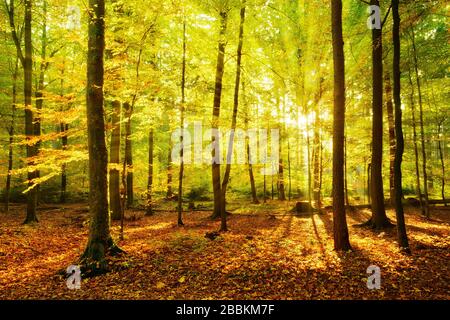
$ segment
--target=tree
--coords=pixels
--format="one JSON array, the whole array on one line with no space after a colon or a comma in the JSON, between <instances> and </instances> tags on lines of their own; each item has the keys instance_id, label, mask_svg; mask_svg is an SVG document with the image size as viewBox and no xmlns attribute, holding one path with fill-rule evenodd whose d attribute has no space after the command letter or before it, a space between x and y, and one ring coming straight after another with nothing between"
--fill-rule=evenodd
<instances>
[{"instance_id":1,"label":"tree","mask_svg":"<svg viewBox=\"0 0 450 320\"><path fill-rule=\"evenodd\" d=\"M424 182L423 186L424 196L424 212L426 217L429 218L430 216L429 210L428 189L427 161L425 142L425 136L423 116L423 111L422 94L420 78L419 74L418 65L417 52L415 42L415 32L412 28L411 35L413 54L414 69L416 78L416 82L418 91L419 113L420 134L421 142L422 162L423 178Z\"/></svg>"},{"instance_id":2,"label":"tree","mask_svg":"<svg viewBox=\"0 0 450 320\"><path fill-rule=\"evenodd\" d=\"M133 162L132 143L131 136L132 132L131 119L133 112L134 103L130 104L129 102L125 102L123 105L126 120L125 125L125 159L127 167L127 175L126 177L127 181L126 185L127 185L126 193L127 203L127 207L131 207L134 201L133 184Z\"/></svg>"},{"instance_id":3,"label":"tree","mask_svg":"<svg viewBox=\"0 0 450 320\"><path fill-rule=\"evenodd\" d=\"M110 150L110 158L109 181L109 192L110 206L111 216L112 220L120 220L122 214L120 194L120 176L119 172L120 162L120 122L121 106L120 101L114 100L112 103L112 112L111 121L112 129L111 133Z\"/></svg>"},{"instance_id":4,"label":"tree","mask_svg":"<svg viewBox=\"0 0 450 320\"><path fill-rule=\"evenodd\" d=\"M342 30L342 0L331 0L331 14L333 51L334 71L334 103L333 140L333 224L334 246L335 250L342 250L346 251L351 249L349 238L345 211L344 188L344 175L343 171L344 159L344 140L345 118L345 68L344 45Z\"/></svg>"},{"instance_id":5,"label":"tree","mask_svg":"<svg viewBox=\"0 0 450 320\"><path fill-rule=\"evenodd\" d=\"M392 90L389 71L386 71L384 78L385 83L386 103L386 109L388 117L389 139L389 165L390 173L389 177L390 201L391 205L395 206L395 202L394 173L394 169L396 141L395 133L394 114L392 98Z\"/></svg>"},{"instance_id":6,"label":"tree","mask_svg":"<svg viewBox=\"0 0 450 320\"><path fill-rule=\"evenodd\" d=\"M402 185L402 170L401 166L404 149L404 145L402 123L401 95L401 87L400 52L401 54L400 30L399 0L392 0L393 28L393 44L394 48L393 55L393 92L395 112L395 135L396 143L394 163L394 181L395 205L397 225L398 241L399 247L406 252L410 252L405 224L402 200L403 196Z\"/></svg>"},{"instance_id":7,"label":"tree","mask_svg":"<svg viewBox=\"0 0 450 320\"><path fill-rule=\"evenodd\" d=\"M19 70L19 61L18 57L16 57L14 65L12 89L11 120L10 125L8 129L9 140L8 151L8 171L6 176L5 197L5 212L9 212L9 202L11 185L11 181L13 166L13 153L14 133L16 113L17 93L17 79Z\"/></svg>"},{"instance_id":8,"label":"tree","mask_svg":"<svg viewBox=\"0 0 450 320\"><path fill-rule=\"evenodd\" d=\"M108 254L114 255L123 251L114 243L110 233L110 217L108 207L107 168L108 161L105 137L105 131L103 103L104 65L105 31L105 0L89 0L89 16L88 39L86 104L87 110L88 143L89 159L89 210L91 217L88 242L85 250L80 259L86 273L106 272L107 266L106 258Z\"/></svg>"},{"instance_id":9,"label":"tree","mask_svg":"<svg viewBox=\"0 0 450 320\"><path fill-rule=\"evenodd\" d=\"M5 6L8 14L12 38L15 44L18 56L23 68L24 76L24 94L25 116L25 126L26 148L28 172L28 184L27 201L26 216L24 224L38 222L36 213L37 201L37 186L34 180L38 177L36 168L33 168L34 164L33 158L38 152L35 139L34 122L35 118L32 109L32 68L33 64L32 57L32 0L25 0L24 27L24 52L22 49L19 36L17 34L17 29L15 23L15 5L14 0L5 1Z\"/></svg>"},{"instance_id":10,"label":"tree","mask_svg":"<svg viewBox=\"0 0 450 320\"><path fill-rule=\"evenodd\" d=\"M211 139L212 143L212 152L211 150L212 158L212 182L214 198L214 208L212 218L217 218L221 216L222 202L221 180L220 167L220 145L219 132L218 134L220 112L222 93L224 68L225 64L224 63L226 43L225 37L227 28L228 16L228 8L220 5L219 17L220 15L220 28L218 44L218 48L216 69L215 82L214 97L212 121L212 135Z\"/></svg>"},{"instance_id":11,"label":"tree","mask_svg":"<svg viewBox=\"0 0 450 320\"><path fill-rule=\"evenodd\" d=\"M380 26L380 29L372 28L372 108L373 112L372 121L372 147L371 170L371 198L372 216L368 223L369 226L376 229L382 229L392 225L386 215L385 209L382 172L383 135L383 69L382 56L383 52L382 39L382 30ZM371 0L371 5L380 5L378 0Z\"/></svg>"},{"instance_id":12,"label":"tree","mask_svg":"<svg viewBox=\"0 0 450 320\"><path fill-rule=\"evenodd\" d=\"M182 218L182 213L183 209L182 207L183 203L182 199L183 195L183 185L184 163L184 149L183 144L184 136L183 138L184 123L185 101L185 95L186 73L186 19L184 15L183 20L183 42L182 63L181 86L181 94L180 117L180 129L181 133L180 138L180 163L179 174L178 197L178 205L177 209L178 213L178 220L177 222L178 226L184 225Z\"/></svg>"},{"instance_id":13,"label":"tree","mask_svg":"<svg viewBox=\"0 0 450 320\"><path fill-rule=\"evenodd\" d=\"M231 164L233 149L234 137L236 128L238 108L239 104L239 94L241 75L242 52L243 44L246 2L245 0L242 0L240 15L239 40L238 39L236 70L235 80L234 99L232 117L231 130L227 152L226 161L226 167L222 184L221 188L222 192L221 201L222 201L221 210L221 231L227 231L226 218L226 192L229 180L231 169Z\"/></svg>"}]
</instances>

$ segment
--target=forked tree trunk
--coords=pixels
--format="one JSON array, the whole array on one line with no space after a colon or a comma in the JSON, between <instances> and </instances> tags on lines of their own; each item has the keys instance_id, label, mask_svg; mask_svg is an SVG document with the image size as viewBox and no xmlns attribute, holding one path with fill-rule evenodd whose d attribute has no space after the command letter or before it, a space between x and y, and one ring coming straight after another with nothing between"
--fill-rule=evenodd
<instances>
[{"instance_id":1,"label":"forked tree trunk","mask_svg":"<svg viewBox=\"0 0 450 320\"><path fill-rule=\"evenodd\" d=\"M335 250L340 250L347 251L351 249L346 219L344 196L344 174L343 170L344 162L344 140L345 118L345 68L344 45L342 33L342 0L332 0L331 5L332 38L333 50L334 72L334 109L333 113L334 117L333 126L333 228L334 246Z\"/></svg>"},{"instance_id":2,"label":"forked tree trunk","mask_svg":"<svg viewBox=\"0 0 450 320\"><path fill-rule=\"evenodd\" d=\"M105 131L103 103L104 64L105 32L105 0L89 0L89 7L90 11L88 33L87 80L86 94L89 161L89 209L91 217L88 242L85 250L80 259L85 273L99 273L107 271L107 263L106 259L108 255L123 252L115 244L110 233L110 219L108 207L107 170L108 158L105 139Z\"/></svg>"}]
</instances>

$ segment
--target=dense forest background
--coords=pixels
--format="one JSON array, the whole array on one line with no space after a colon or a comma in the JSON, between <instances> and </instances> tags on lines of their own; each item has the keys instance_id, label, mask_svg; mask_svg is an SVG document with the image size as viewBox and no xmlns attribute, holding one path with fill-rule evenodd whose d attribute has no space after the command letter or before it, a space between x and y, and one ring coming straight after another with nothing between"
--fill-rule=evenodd
<instances>
[{"instance_id":1,"label":"dense forest background","mask_svg":"<svg viewBox=\"0 0 450 320\"><path fill-rule=\"evenodd\" d=\"M134 203L143 203L147 189L148 139L149 131L154 130L153 192L156 198L163 198L177 187L177 164L170 164L171 134L179 125L180 86L183 43L183 23L186 28L186 85L185 125L192 132L195 120L201 122L205 130L209 127L213 99L218 35L220 19L213 5L206 2L147 2L143 11L141 1L111 1L107 3L105 74L105 112L107 146L111 141L114 100L134 105L129 135L132 164ZM243 50L241 104L237 119L238 128L282 128L281 151L285 197L308 199L320 174L322 194L329 199L331 192L332 79L331 28L328 22L329 8L320 1L306 1L301 5L291 1L263 2L254 1L247 4L246 31ZM86 18L83 3L60 1L36 1L33 10L33 106L40 114L40 152L33 161L40 173L40 200L44 202L75 201L86 198L88 161L85 111L86 39ZM424 141L429 198L437 199L448 193L445 184L449 147L448 141L449 111L448 100L448 32L446 22L446 4L436 1L412 1L402 6L402 107L404 111L405 154L403 164L404 194L414 196L417 192L416 161L423 185L422 146ZM345 1L343 12L347 81L346 168L349 203L367 203L367 167L370 162L371 146L371 33L367 26L367 5L360 1ZM23 74L9 30L9 21L3 9L0 100L2 123L1 139L3 147L0 154L3 180L7 177L9 136L13 134L12 148L13 160L10 200L23 202L26 179L23 100ZM239 9L230 10L226 35L226 51L222 98L221 126L228 128L231 123L237 39L239 24ZM185 166L185 194L207 197L212 190L207 163ZM246 199L252 196L246 165L235 165L231 171L230 196ZM384 110L383 178L385 193L389 194L390 169L389 113ZM390 22L383 29L386 102L390 100L389 77L392 51ZM261 165L256 164L253 168L258 199L263 199L264 176L259 174ZM266 195L280 197L278 178L268 176ZM23 4L16 1L16 29L23 34ZM121 110L122 159L126 130L126 110L123 104ZM390 4L387 0L381 7L384 14ZM64 197L61 190L63 178L66 182ZM2 197L5 202L6 190L2 182ZM415 146L420 150L416 159Z\"/></svg>"},{"instance_id":2,"label":"dense forest background","mask_svg":"<svg viewBox=\"0 0 450 320\"><path fill-rule=\"evenodd\" d=\"M334 249L350 250L345 209L372 209L370 220L360 223L380 231L391 226L384 209L395 208L400 246L409 251L403 215L403 205L417 208L420 216L431 220L433 206L446 206L449 197L450 103L448 15L449 5L443 1L368 1L350 0L330 2L282 0L126 1L2 0L0 15L0 169L0 200L4 203L2 210L31 223L42 223L39 211L55 205L74 208L89 201L91 214L88 246L80 261L103 261L104 254L122 252L109 235L109 220L120 222L120 241L124 241L124 220L137 219L134 212L143 212L148 216L166 212L179 227L189 220L189 212L206 212L209 218L221 218L221 231L227 231L226 216L266 213L326 214L332 210L334 214ZM277 155L275 161L249 163L264 143L258 135L255 149L248 138L222 136L219 141L221 160L241 156L241 163L211 164L213 134L210 128L276 131L280 136L276 151L268 142L267 155ZM381 28L369 28L370 4L380 7ZM182 143L192 148L173 152ZM206 233L213 240L220 235Z\"/></svg>"}]
</instances>

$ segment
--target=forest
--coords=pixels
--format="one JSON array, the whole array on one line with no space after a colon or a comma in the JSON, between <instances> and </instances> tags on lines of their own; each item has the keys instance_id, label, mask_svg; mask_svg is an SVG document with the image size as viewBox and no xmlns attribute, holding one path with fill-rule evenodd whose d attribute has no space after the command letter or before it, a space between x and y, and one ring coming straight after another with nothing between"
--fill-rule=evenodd
<instances>
[{"instance_id":1,"label":"forest","mask_svg":"<svg viewBox=\"0 0 450 320\"><path fill-rule=\"evenodd\" d=\"M46 299L197 300L384 300L450 300L450 156L449 3L435 0L82 0L0 0L0 300Z\"/></svg>"}]
</instances>

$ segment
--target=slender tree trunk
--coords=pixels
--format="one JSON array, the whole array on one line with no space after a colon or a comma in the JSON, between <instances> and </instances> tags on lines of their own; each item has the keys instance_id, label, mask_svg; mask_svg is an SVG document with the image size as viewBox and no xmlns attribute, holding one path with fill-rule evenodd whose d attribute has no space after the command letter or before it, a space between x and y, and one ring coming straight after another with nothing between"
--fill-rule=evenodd
<instances>
[{"instance_id":1,"label":"slender tree trunk","mask_svg":"<svg viewBox=\"0 0 450 320\"><path fill-rule=\"evenodd\" d=\"M372 31L372 71L373 93L372 107L373 111L372 126L372 148L371 171L371 196L372 216L368 223L369 226L376 229L382 229L392 225L386 215L385 209L382 172L383 138L383 69L382 56L383 52L382 41L382 30L373 28ZM379 6L379 0L371 0L371 5Z\"/></svg>"},{"instance_id":2,"label":"slender tree trunk","mask_svg":"<svg viewBox=\"0 0 450 320\"><path fill-rule=\"evenodd\" d=\"M153 175L154 155L154 130L152 127L149 131L148 150L148 172L147 193L147 198L146 215L151 215L153 214L152 203Z\"/></svg>"},{"instance_id":3,"label":"slender tree trunk","mask_svg":"<svg viewBox=\"0 0 450 320\"><path fill-rule=\"evenodd\" d=\"M348 185L348 180L347 161L347 140L345 134L345 128L344 130L344 180L345 198L345 204L348 208L349 204Z\"/></svg>"},{"instance_id":4,"label":"slender tree trunk","mask_svg":"<svg viewBox=\"0 0 450 320\"><path fill-rule=\"evenodd\" d=\"M178 205L177 209L178 213L178 226L184 225L182 220L183 204L183 186L184 164L184 148L183 143L184 139L183 135L184 123L185 101L185 93L186 71L186 21L184 16L183 25L183 52L182 63L181 86L181 98L180 113L180 129L182 134L180 136L180 163L179 174L178 197Z\"/></svg>"},{"instance_id":5,"label":"slender tree trunk","mask_svg":"<svg viewBox=\"0 0 450 320\"><path fill-rule=\"evenodd\" d=\"M60 203L65 203L66 201L67 179L66 169L66 165L64 162L61 167L61 180L60 199ZM61 142L62 146L62 150L65 151L67 150L68 142L68 134L67 134L69 127L69 125L62 120L61 119L60 126ZM61 72L61 91L60 95L62 99L64 96L64 65L63 68ZM61 107L61 111L64 111L64 107Z\"/></svg>"},{"instance_id":6,"label":"slender tree trunk","mask_svg":"<svg viewBox=\"0 0 450 320\"><path fill-rule=\"evenodd\" d=\"M331 0L331 13L333 54L334 68L334 101L333 142L333 224L334 246L335 250L340 250L347 251L351 249L346 219L344 196L344 141L345 119L345 68L344 45L342 31L342 0Z\"/></svg>"},{"instance_id":7,"label":"slender tree trunk","mask_svg":"<svg viewBox=\"0 0 450 320\"><path fill-rule=\"evenodd\" d=\"M13 75L12 96L11 119L10 126L8 130L9 137L8 154L8 168L6 180L5 193L5 212L9 212L9 203L10 197L11 181L13 166L13 150L15 122L16 113L17 95L17 81L19 65L19 59L17 56L15 63L14 71Z\"/></svg>"},{"instance_id":8,"label":"slender tree trunk","mask_svg":"<svg viewBox=\"0 0 450 320\"><path fill-rule=\"evenodd\" d=\"M237 55L236 73L235 80L234 99L232 117L231 130L227 152L226 160L226 166L221 188L222 192L222 196L221 201L222 201L221 216L221 226L220 231L227 231L226 214L226 192L229 181L231 170L231 163L233 151L234 137L236 128L237 120L237 116L239 104L239 91L240 87L241 71L243 40L244 33L245 13L245 6L246 0L242 0L242 3L240 13L240 19L239 36L237 52L236 57Z\"/></svg>"},{"instance_id":9,"label":"slender tree trunk","mask_svg":"<svg viewBox=\"0 0 450 320\"><path fill-rule=\"evenodd\" d=\"M253 171L253 165L251 160L252 158L252 151L250 147L249 138L247 135L245 138L245 145L247 156L248 169L250 182L251 187L252 201L254 204L258 204L259 202L257 197L255 181ZM249 110L248 105L245 98L246 97L245 90L245 83L244 78L242 82L243 99L245 106L245 115L244 122L246 133L248 129L249 117Z\"/></svg>"},{"instance_id":10,"label":"slender tree trunk","mask_svg":"<svg viewBox=\"0 0 450 320\"><path fill-rule=\"evenodd\" d=\"M385 83L386 102L386 106L388 118L389 134L389 144L390 148L389 149L390 177L389 181L390 189L390 202L392 206L395 206L395 200L394 177L394 162L396 151L396 139L395 132L394 115L394 111L392 99L392 90L389 71L386 71L384 79Z\"/></svg>"},{"instance_id":11,"label":"slender tree trunk","mask_svg":"<svg viewBox=\"0 0 450 320\"><path fill-rule=\"evenodd\" d=\"M45 77L45 73L48 65L46 51L47 53L47 2L48 1L44 0L42 5L43 5L42 19L41 44L41 60L39 68L39 75L37 80L37 84L35 93L36 103L36 110L35 117L33 121L34 131L34 135L38 137L41 135L41 117L43 105L43 93L45 86L44 81ZM35 146L37 154L41 146L41 140L37 140ZM39 204L39 196L40 186L38 183L35 188L37 188L37 201ZM40 178L40 172L38 169L36 172L36 178Z\"/></svg>"},{"instance_id":12,"label":"slender tree trunk","mask_svg":"<svg viewBox=\"0 0 450 320\"><path fill-rule=\"evenodd\" d=\"M413 29L412 32L412 42L414 67L418 92L419 104L419 119L421 140L422 162L423 177L424 183L423 187L424 193L424 207L425 215L428 219L430 216L429 210L428 191L428 187L427 164L427 159L425 142L425 138L423 116L423 108L422 97L421 86L418 68L418 64L416 48L415 43L415 34Z\"/></svg>"},{"instance_id":13,"label":"slender tree trunk","mask_svg":"<svg viewBox=\"0 0 450 320\"><path fill-rule=\"evenodd\" d=\"M290 144L289 137L287 137L288 142L287 146L287 150L288 172L288 200L291 201L292 193L292 188L291 169L291 165L290 148Z\"/></svg>"},{"instance_id":14,"label":"slender tree trunk","mask_svg":"<svg viewBox=\"0 0 450 320\"><path fill-rule=\"evenodd\" d=\"M105 139L105 131L103 103L104 64L105 32L105 0L89 0L90 16L88 26L87 86L87 116L88 138L89 162L89 209L91 217L88 242L85 250L81 258L81 262L86 272L103 272L107 270L106 255L122 252L114 243L110 233L110 217L108 207L107 170L108 158Z\"/></svg>"},{"instance_id":15,"label":"slender tree trunk","mask_svg":"<svg viewBox=\"0 0 450 320\"><path fill-rule=\"evenodd\" d=\"M121 135L120 131L120 120L121 106L120 101L116 100L112 102L112 128L110 146L110 163L111 167L109 170L109 192L110 206L111 216L112 220L120 220L122 215L121 203L120 190L120 173L119 169L120 163L120 139Z\"/></svg>"},{"instance_id":16,"label":"slender tree trunk","mask_svg":"<svg viewBox=\"0 0 450 320\"><path fill-rule=\"evenodd\" d=\"M284 176L284 168L282 152L282 146L285 132L284 132L282 123L279 126L280 133L279 150L278 149L279 154L278 173L278 180L277 184L278 190L278 200L285 201L286 199L285 193ZM282 115L281 119L285 116L283 115Z\"/></svg>"},{"instance_id":17,"label":"slender tree trunk","mask_svg":"<svg viewBox=\"0 0 450 320\"><path fill-rule=\"evenodd\" d=\"M28 141L34 137L35 133L33 124L35 119L31 109L32 105L32 28L31 24L32 18L32 0L25 0L25 25L24 29L25 43L24 74L24 87L25 109L25 134ZM26 217L24 224L36 222L38 221L36 214L38 187L35 185L33 180L37 178L37 170L30 170L28 173L28 186L32 187L27 194L27 202ZM36 144L31 144L27 143L27 151L28 165L35 165L34 161L29 159L36 156L38 152Z\"/></svg>"},{"instance_id":18,"label":"slender tree trunk","mask_svg":"<svg viewBox=\"0 0 450 320\"><path fill-rule=\"evenodd\" d=\"M446 177L445 172L445 168L444 157L442 148L443 136L442 128L443 126L444 120L442 120L442 122L438 124L438 148L441 165L442 174L441 179L441 192L443 203L444 201L444 206L448 206L445 198L445 179Z\"/></svg>"},{"instance_id":19,"label":"slender tree trunk","mask_svg":"<svg viewBox=\"0 0 450 320\"><path fill-rule=\"evenodd\" d=\"M24 74L24 94L25 116L25 135L27 143L26 146L27 166L32 168L34 161L30 159L37 155L37 149L35 144L28 142L33 139L34 133L34 125L33 127L34 116L31 108L32 106L32 24L32 0L25 0L24 27L24 52L22 51L21 42L21 36L18 36L15 24L15 7L14 0L10 0L8 4L5 0L5 4L8 15L11 31L11 35L16 47L18 56L23 68ZM37 187L33 180L37 178L37 170L30 168L27 177L29 190L27 193L27 201L26 216L24 224L38 222L36 213L37 201Z\"/></svg>"},{"instance_id":20,"label":"slender tree trunk","mask_svg":"<svg viewBox=\"0 0 450 320\"><path fill-rule=\"evenodd\" d=\"M212 149L212 179L214 198L214 210L211 218L219 218L221 215L222 199L220 165L220 141L218 132L219 128L219 123L222 89L222 82L224 71L224 62L226 42L225 37L227 27L228 13L225 11L220 11L220 29L218 45L218 51L216 71L214 100L212 122L212 130L217 132L212 132L212 145L214 146ZM216 133L217 135L217 142L216 139Z\"/></svg>"},{"instance_id":21,"label":"slender tree trunk","mask_svg":"<svg viewBox=\"0 0 450 320\"><path fill-rule=\"evenodd\" d=\"M416 124L415 111L414 91L414 87L411 74L411 70L409 69L408 73L410 86L411 90L410 96L411 112L412 119L413 137L414 150L415 160L415 165L416 185L416 189L417 197L419 201L422 215L425 215L425 207L424 207L421 189L420 174L419 163L418 144Z\"/></svg>"},{"instance_id":22,"label":"slender tree trunk","mask_svg":"<svg viewBox=\"0 0 450 320\"><path fill-rule=\"evenodd\" d=\"M393 55L393 91L395 110L395 135L396 143L394 163L394 178L395 200L395 205L397 225L398 243L399 247L406 252L410 251L409 246L405 223L402 200L403 196L402 189L402 174L401 167L404 148L404 142L402 126L401 91L401 81L400 58L401 53L400 32L399 0L392 0L393 26L393 44L394 48Z\"/></svg>"},{"instance_id":23,"label":"slender tree trunk","mask_svg":"<svg viewBox=\"0 0 450 320\"><path fill-rule=\"evenodd\" d=\"M321 197L319 188L320 182L320 164L321 144L320 129L321 125L320 116L320 106L319 106L322 94L322 80L320 80L319 89L316 100L315 113L314 129L313 148L313 194L316 204L317 209L320 211L321 209Z\"/></svg>"},{"instance_id":24,"label":"slender tree trunk","mask_svg":"<svg viewBox=\"0 0 450 320\"><path fill-rule=\"evenodd\" d=\"M126 190L127 194L126 198L128 199L126 204L128 208L132 207L134 202L133 185L133 165L132 148L131 133L132 135L131 119L133 106L132 106L126 101L123 105L126 119L125 126L125 159L127 166L127 177L126 175L127 183L127 188Z\"/></svg>"},{"instance_id":25,"label":"slender tree trunk","mask_svg":"<svg viewBox=\"0 0 450 320\"><path fill-rule=\"evenodd\" d=\"M171 199L173 195L172 184L173 177L172 174L172 169L173 171L172 164L172 143L169 143L168 155L167 174L167 186L166 197L167 199Z\"/></svg>"}]
</instances>

